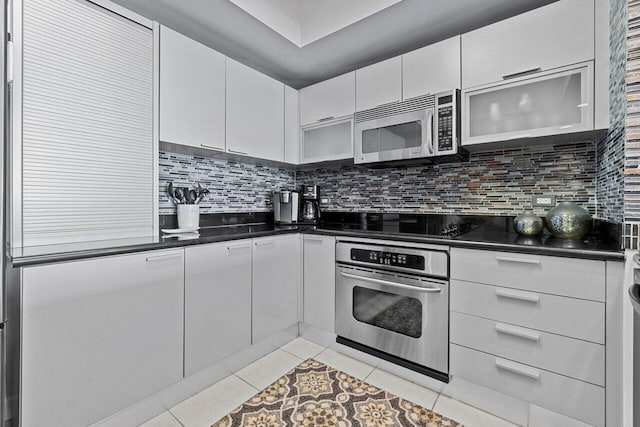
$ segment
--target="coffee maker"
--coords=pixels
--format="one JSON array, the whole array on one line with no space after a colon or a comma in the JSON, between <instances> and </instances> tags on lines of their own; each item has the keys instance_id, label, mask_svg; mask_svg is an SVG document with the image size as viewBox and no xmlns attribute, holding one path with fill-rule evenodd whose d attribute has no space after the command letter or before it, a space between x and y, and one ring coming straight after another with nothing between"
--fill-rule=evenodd
<instances>
[{"instance_id":1,"label":"coffee maker","mask_svg":"<svg viewBox=\"0 0 640 427\"><path fill-rule=\"evenodd\" d=\"M299 216L299 193L296 191L286 190L283 190L272 193L272 200L274 211L274 221L277 223L294 223L298 222Z\"/></svg>"},{"instance_id":2,"label":"coffee maker","mask_svg":"<svg viewBox=\"0 0 640 427\"><path fill-rule=\"evenodd\" d=\"M301 216L303 222L309 222L316 223L320 217L319 199L320 200L319 186L315 185L303 185L300 191L302 194L302 212Z\"/></svg>"}]
</instances>

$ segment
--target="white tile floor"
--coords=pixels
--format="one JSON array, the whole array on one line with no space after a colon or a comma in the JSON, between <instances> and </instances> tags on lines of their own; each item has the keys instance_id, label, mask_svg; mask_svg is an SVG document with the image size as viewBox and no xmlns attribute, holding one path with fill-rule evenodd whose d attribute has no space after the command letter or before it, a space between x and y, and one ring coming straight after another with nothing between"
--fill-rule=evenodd
<instances>
[{"instance_id":1,"label":"white tile floor","mask_svg":"<svg viewBox=\"0 0 640 427\"><path fill-rule=\"evenodd\" d=\"M145 423L140 427L207 427L244 402L304 360L311 357L319 361L415 403L462 423L467 427L515 427L515 425L497 417L381 370L301 338L297 338L280 348L172 408L166 412Z\"/></svg>"}]
</instances>

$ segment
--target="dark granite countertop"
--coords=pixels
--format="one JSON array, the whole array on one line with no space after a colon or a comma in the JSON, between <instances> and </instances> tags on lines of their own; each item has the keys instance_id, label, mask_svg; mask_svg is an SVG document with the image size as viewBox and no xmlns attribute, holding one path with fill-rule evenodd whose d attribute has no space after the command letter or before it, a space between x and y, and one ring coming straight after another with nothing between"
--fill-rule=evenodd
<instances>
[{"instance_id":1,"label":"dark granite countertop","mask_svg":"<svg viewBox=\"0 0 640 427\"><path fill-rule=\"evenodd\" d=\"M194 245L291 233L321 234L342 237L372 238L419 243L441 244L453 247L460 247L603 260L624 260L624 253L617 239L609 237L610 227L596 223L594 232L581 241L558 239L549 235L532 238L520 236L511 230L509 217L399 214L350 214L332 213L325 215L324 222L315 226L303 225L275 225L269 216L251 215L240 218L228 215L225 219L205 220L206 226L199 229L199 234L187 235L167 235L66 244L37 246L12 249L11 254L13 265L18 267L151 250L169 249ZM455 223L469 224L464 233L456 237L439 236L441 229ZM259 223L236 223L256 220L267 220ZM171 224L165 218L163 225Z\"/></svg>"}]
</instances>

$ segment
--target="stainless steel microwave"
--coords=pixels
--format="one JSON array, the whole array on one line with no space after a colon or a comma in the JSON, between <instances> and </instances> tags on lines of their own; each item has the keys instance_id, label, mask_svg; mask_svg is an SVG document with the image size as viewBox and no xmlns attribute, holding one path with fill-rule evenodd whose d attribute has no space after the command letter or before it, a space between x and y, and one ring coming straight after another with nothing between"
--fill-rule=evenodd
<instances>
[{"instance_id":1,"label":"stainless steel microwave","mask_svg":"<svg viewBox=\"0 0 640 427\"><path fill-rule=\"evenodd\" d=\"M399 102L387 104L355 114L355 147L354 164L419 160L440 160L444 157L458 156L466 154L460 146L460 91L456 89L432 95L426 95Z\"/></svg>"}]
</instances>

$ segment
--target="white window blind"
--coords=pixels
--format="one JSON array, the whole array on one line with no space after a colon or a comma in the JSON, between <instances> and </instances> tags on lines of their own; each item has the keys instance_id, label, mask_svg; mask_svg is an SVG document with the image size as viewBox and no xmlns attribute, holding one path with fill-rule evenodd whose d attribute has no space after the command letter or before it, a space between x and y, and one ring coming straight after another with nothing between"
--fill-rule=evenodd
<instances>
[{"instance_id":1,"label":"white window blind","mask_svg":"<svg viewBox=\"0 0 640 427\"><path fill-rule=\"evenodd\" d=\"M152 235L154 210L153 77L153 35L152 30L84 0L23 0L22 194L22 237L24 246Z\"/></svg>"}]
</instances>

